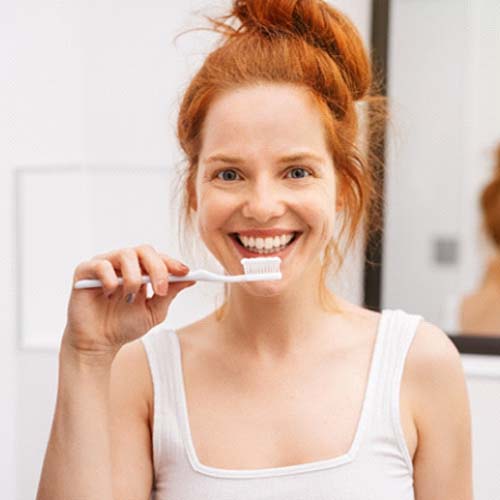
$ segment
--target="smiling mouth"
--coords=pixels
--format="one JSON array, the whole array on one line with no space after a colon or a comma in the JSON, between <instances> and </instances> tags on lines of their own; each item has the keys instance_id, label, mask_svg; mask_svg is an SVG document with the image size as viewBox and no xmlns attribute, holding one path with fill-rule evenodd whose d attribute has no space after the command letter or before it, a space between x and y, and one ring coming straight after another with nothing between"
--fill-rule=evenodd
<instances>
[{"instance_id":1,"label":"smiling mouth","mask_svg":"<svg viewBox=\"0 0 500 500\"><path fill-rule=\"evenodd\" d=\"M294 232L293 236L289 242L282 246L273 246L269 249L263 248L259 249L255 247L249 247L244 245L237 233L230 233L229 237L235 241L238 247L245 251L245 252L257 255L274 255L279 253L285 250L293 244L300 236L303 232Z\"/></svg>"}]
</instances>

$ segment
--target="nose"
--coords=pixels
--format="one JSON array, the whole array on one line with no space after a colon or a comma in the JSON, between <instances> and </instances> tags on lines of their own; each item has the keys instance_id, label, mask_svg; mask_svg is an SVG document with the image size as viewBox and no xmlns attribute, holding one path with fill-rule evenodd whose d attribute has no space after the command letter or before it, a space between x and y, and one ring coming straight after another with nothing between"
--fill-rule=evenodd
<instances>
[{"instance_id":1,"label":"nose","mask_svg":"<svg viewBox=\"0 0 500 500\"><path fill-rule=\"evenodd\" d=\"M270 220L283 216L286 210L285 203L278 187L273 185L271 181L267 181L263 179L254 184L253 189L250 189L245 193L246 199L243 206L242 214L245 218L252 219L263 225Z\"/></svg>"}]
</instances>

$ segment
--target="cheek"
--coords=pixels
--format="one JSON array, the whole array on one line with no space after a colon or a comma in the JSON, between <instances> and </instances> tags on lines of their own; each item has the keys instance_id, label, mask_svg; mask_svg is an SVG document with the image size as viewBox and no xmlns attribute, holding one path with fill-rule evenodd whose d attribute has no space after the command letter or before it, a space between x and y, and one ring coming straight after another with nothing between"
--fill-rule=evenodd
<instances>
[{"instance_id":1,"label":"cheek","mask_svg":"<svg viewBox=\"0 0 500 500\"><path fill-rule=\"evenodd\" d=\"M289 211L294 213L299 223L321 233L321 239L330 239L333 235L335 219L335 193L326 186L318 186L314 189L294 192L285 202ZM213 238L214 232L227 225L239 201L227 193L207 189L201 191L198 200L198 231L202 239L206 242Z\"/></svg>"},{"instance_id":2,"label":"cheek","mask_svg":"<svg viewBox=\"0 0 500 500\"><path fill-rule=\"evenodd\" d=\"M321 211L322 215L324 238L328 240L333 238L336 214L336 196L335 189L333 189L329 186L323 186L317 197L318 211Z\"/></svg>"},{"instance_id":3,"label":"cheek","mask_svg":"<svg viewBox=\"0 0 500 500\"><path fill-rule=\"evenodd\" d=\"M223 196L217 195L208 191L200 193L198 201L199 202L198 219L198 228L200 236L205 240L205 236L210 237L210 233L217 229L219 229L226 224L231 212L231 206Z\"/></svg>"},{"instance_id":4,"label":"cheek","mask_svg":"<svg viewBox=\"0 0 500 500\"><path fill-rule=\"evenodd\" d=\"M322 238L331 238L335 221L335 195L331 190L324 187L320 187L299 200L301 201L296 205L298 213L308 225L316 231L320 230Z\"/></svg>"}]
</instances>

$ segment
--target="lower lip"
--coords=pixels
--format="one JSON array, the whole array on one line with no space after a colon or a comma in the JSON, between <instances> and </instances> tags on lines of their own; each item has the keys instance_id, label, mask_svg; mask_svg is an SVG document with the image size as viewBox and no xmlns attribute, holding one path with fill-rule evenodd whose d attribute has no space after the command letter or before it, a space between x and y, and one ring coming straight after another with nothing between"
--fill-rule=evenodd
<instances>
[{"instance_id":1,"label":"lower lip","mask_svg":"<svg viewBox=\"0 0 500 500\"><path fill-rule=\"evenodd\" d=\"M242 256L247 258L264 257L272 257L277 256L283 259L292 250L296 243L299 239L303 233L298 233L292 243L290 244L281 251L271 252L264 254L249 251L249 250L240 244L238 240L234 237L230 236L230 238L238 251Z\"/></svg>"}]
</instances>

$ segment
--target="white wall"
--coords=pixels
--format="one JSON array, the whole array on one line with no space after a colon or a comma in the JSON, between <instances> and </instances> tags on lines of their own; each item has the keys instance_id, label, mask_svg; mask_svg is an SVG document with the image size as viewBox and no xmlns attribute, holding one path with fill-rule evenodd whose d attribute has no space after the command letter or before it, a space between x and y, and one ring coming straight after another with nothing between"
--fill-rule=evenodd
<instances>
[{"instance_id":1,"label":"white wall","mask_svg":"<svg viewBox=\"0 0 500 500\"><path fill-rule=\"evenodd\" d=\"M2 492L6 498L15 498L16 484L16 464L15 460L16 432L17 359L15 330L16 326L15 308L15 279L13 262L14 256L13 185L12 166L14 162L14 149L12 128L14 123L14 110L12 99L14 92L14 82L12 76L14 65L14 44L16 35L14 24L15 15L14 2L0 2L0 61L1 65L0 78L0 147L0 280L0 329L2 336L0 354L0 392L1 396L0 429L0 481Z\"/></svg>"},{"instance_id":2,"label":"white wall","mask_svg":"<svg viewBox=\"0 0 500 500\"><path fill-rule=\"evenodd\" d=\"M1 443L0 454L0 480L3 498L25 500L34 498L52 419L57 387L57 349L22 349L19 341L21 317L16 316L19 257L16 253L14 215L14 169L18 167L121 166L172 166L179 158L174 132L178 99L190 73L196 66L207 47L206 34L185 35L174 46L173 37L185 28L201 25L201 17L191 16L190 12L214 3L205 1L164 2L159 0L87 2L80 0L70 2L23 0L0 2L0 48L1 64L7 71L0 72L0 142L0 213L2 232L0 251L1 278L4 285L0 290L0 326L3 333L0 369L0 393L5 396L0 414ZM351 300L361 301L361 268L359 254L348 261L342 280ZM369 0L335 2L351 15L366 38L369 31ZM195 299L201 304L200 316L213 304L210 294L190 295L196 291L185 291L184 302ZM181 304L172 308L171 314L179 323L188 321ZM32 248L33 258L40 258L39 249ZM46 197L57 196L58 185ZM48 263L51 253L45 248Z\"/></svg>"},{"instance_id":3,"label":"white wall","mask_svg":"<svg viewBox=\"0 0 500 500\"><path fill-rule=\"evenodd\" d=\"M480 275L485 248L479 232L478 191L492 171L491 149L500 138L500 38L500 3L496 0L399 0L392 3L389 90L392 109L392 124L390 129L387 165L386 227L384 242L383 306L402 309L421 314L428 320L439 325L444 297L472 288ZM500 419L500 357L483 357L464 355L463 359L467 377L472 410L475 500L489 500L500 498L500 484L497 479L500 466L498 423ZM432 257L432 242L438 236L456 238L459 244L459 259L455 266L436 265Z\"/></svg>"}]
</instances>

